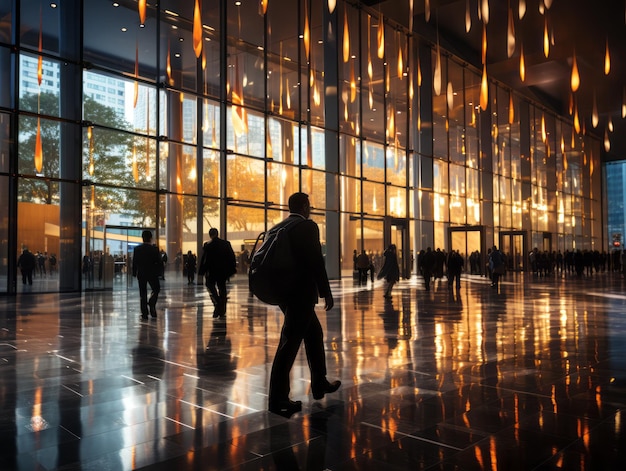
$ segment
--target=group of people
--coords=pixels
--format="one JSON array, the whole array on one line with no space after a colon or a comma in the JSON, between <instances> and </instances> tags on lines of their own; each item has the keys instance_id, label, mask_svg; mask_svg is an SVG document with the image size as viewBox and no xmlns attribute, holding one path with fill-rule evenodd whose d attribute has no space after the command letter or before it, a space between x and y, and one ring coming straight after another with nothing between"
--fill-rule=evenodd
<instances>
[{"instance_id":1,"label":"group of people","mask_svg":"<svg viewBox=\"0 0 626 471\"><path fill-rule=\"evenodd\" d=\"M33 285L33 274L43 278L49 274L51 275L57 271L57 259L55 253L48 256L47 252L39 252L34 253L25 247L17 260L17 265L20 270L22 277L22 281L24 285ZM49 268L45 268L47 264Z\"/></svg>"}]
</instances>

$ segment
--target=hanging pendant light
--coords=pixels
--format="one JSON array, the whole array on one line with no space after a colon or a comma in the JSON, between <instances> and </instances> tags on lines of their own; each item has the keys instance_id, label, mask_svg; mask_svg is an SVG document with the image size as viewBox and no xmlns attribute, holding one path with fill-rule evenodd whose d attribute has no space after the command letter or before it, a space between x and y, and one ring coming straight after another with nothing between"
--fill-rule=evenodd
<instances>
[{"instance_id":1,"label":"hanging pendant light","mask_svg":"<svg viewBox=\"0 0 626 471\"><path fill-rule=\"evenodd\" d=\"M417 86L421 88L422 82L421 63L418 57L417 66ZM626 90L625 88L625 92L626 94Z\"/></svg>"},{"instance_id":2,"label":"hanging pendant light","mask_svg":"<svg viewBox=\"0 0 626 471\"><path fill-rule=\"evenodd\" d=\"M622 112L621 114L622 118L626 118L626 85L623 89L622 108Z\"/></svg>"},{"instance_id":3,"label":"hanging pendant light","mask_svg":"<svg viewBox=\"0 0 626 471\"><path fill-rule=\"evenodd\" d=\"M610 115L608 118L608 125L607 123L608 129L611 133L612 131L613 133L614 129L612 118Z\"/></svg>"},{"instance_id":4,"label":"hanging pendant light","mask_svg":"<svg viewBox=\"0 0 626 471\"><path fill-rule=\"evenodd\" d=\"M369 14L367 17L367 72L370 83L373 78L373 67L371 55L371 17Z\"/></svg>"},{"instance_id":5,"label":"hanging pendant light","mask_svg":"<svg viewBox=\"0 0 626 471\"><path fill-rule=\"evenodd\" d=\"M606 39L605 57L604 72L607 76L610 72L611 65L609 48L608 37Z\"/></svg>"},{"instance_id":6,"label":"hanging pendant light","mask_svg":"<svg viewBox=\"0 0 626 471\"><path fill-rule=\"evenodd\" d=\"M43 52L42 45L42 12L40 7L40 26L38 42L38 52L40 53L38 57L37 75L38 85L41 86L43 75L43 56L40 54Z\"/></svg>"},{"instance_id":7,"label":"hanging pendant light","mask_svg":"<svg viewBox=\"0 0 626 471\"><path fill-rule=\"evenodd\" d=\"M581 130L579 117L578 112L578 108L577 104L575 104L574 117L574 130L575 128L577 134L580 134L580 130Z\"/></svg>"},{"instance_id":8,"label":"hanging pendant light","mask_svg":"<svg viewBox=\"0 0 626 471\"><path fill-rule=\"evenodd\" d=\"M40 116L37 119L37 126L35 146L34 160L35 168L37 173L41 173L42 169L43 159L42 142L41 133L41 129Z\"/></svg>"},{"instance_id":9,"label":"hanging pendant light","mask_svg":"<svg viewBox=\"0 0 626 471\"><path fill-rule=\"evenodd\" d=\"M328 0L328 5L329 13L331 13L331 15L334 11L336 6L336 0Z\"/></svg>"},{"instance_id":10,"label":"hanging pendant light","mask_svg":"<svg viewBox=\"0 0 626 471\"><path fill-rule=\"evenodd\" d=\"M439 45L437 41L436 49L436 53L434 73L433 82L433 87L436 95L439 96L441 92L442 80L441 61L441 57Z\"/></svg>"},{"instance_id":11,"label":"hanging pendant light","mask_svg":"<svg viewBox=\"0 0 626 471\"><path fill-rule=\"evenodd\" d=\"M147 0L138 0L138 11L140 20L140 24L143 25L145 24L146 16L146 14Z\"/></svg>"},{"instance_id":12,"label":"hanging pendant light","mask_svg":"<svg viewBox=\"0 0 626 471\"><path fill-rule=\"evenodd\" d=\"M596 128L598 124L599 120L597 105L596 92L594 88L593 93L592 114L592 124L593 128Z\"/></svg>"},{"instance_id":13,"label":"hanging pendant light","mask_svg":"<svg viewBox=\"0 0 626 471\"><path fill-rule=\"evenodd\" d=\"M202 28L201 9L200 0L195 0L195 3L193 15L193 47L196 57L196 58L200 58L202 51Z\"/></svg>"},{"instance_id":14,"label":"hanging pendant light","mask_svg":"<svg viewBox=\"0 0 626 471\"><path fill-rule=\"evenodd\" d=\"M545 8L549 10L550 9L552 4L552 0L544 0L544 2Z\"/></svg>"},{"instance_id":15,"label":"hanging pendant light","mask_svg":"<svg viewBox=\"0 0 626 471\"><path fill-rule=\"evenodd\" d=\"M571 80L571 88L572 92L576 92L578 89L580 85L580 78L577 64L576 55L575 51L574 51L572 63Z\"/></svg>"},{"instance_id":16,"label":"hanging pendant light","mask_svg":"<svg viewBox=\"0 0 626 471\"><path fill-rule=\"evenodd\" d=\"M543 112L542 111L541 122L541 132L542 142L545 143L546 143L547 139L546 127L545 122L545 117Z\"/></svg>"},{"instance_id":17,"label":"hanging pendant light","mask_svg":"<svg viewBox=\"0 0 626 471\"><path fill-rule=\"evenodd\" d=\"M514 103L513 99L513 95L512 91L509 91L509 105L508 122L511 126L514 123L515 119Z\"/></svg>"},{"instance_id":18,"label":"hanging pendant light","mask_svg":"<svg viewBox=\"0 0 626 471\"><path fill-rule=\"evenodd\" d=\"M409 27L408 25L409 32L412 32L413 30L413 25L414 5L414 0L409 0Z\"/></svg>"},{"instance_id":19,"label":"hanging pendant light","mask_svg":"<svg viewBox=\"0 0 626 471\"><path fill-rule=\"evenodd\" d=\"M550 54L550 37L548 33L548 15L547 15L543 17L543 54L546 58L547 59Z\"/></svg>"},{"instance_id":20,"label":"hanging pendant light","mask_svg":"<svg viewBox=\"0 0 626 471\"><path fill-rule=\"evenodd\" d=\"M348 19L347 12L347 7L344 11L343 39L343 59L344 63L348 62L350 58L350 39Z\"/></svg>"},{"instance_id":21,"label":"hanging pendant light","mask_svg":"<svg viewBox=\"0 0 626 471\"><path fill-rule=\"evenodd\" d=\"M482 5L481 10L482 20L484 25L488 24L489 20L489 1L487 0L482 0Z\"/></svg>"},{"instance_id":22,"label":"hanging pendant light","mask_svg":"<svg viewBox=\"0 0 626 471\"><path fill-rule=\"evenodd\" d=\"M465 29L468 34L471 29L471 25L472 25L471 19L470 6L470 0L466 0L465 22Z\"/></svg>"},{"instance_id":23,"label":"hanging pendant light","mask_svg":"<svg viewBox=\"0 0 626 471\"><path fill-rule=\"evenodd\" d=\"M449 111L453 110L454 104L454 94L452 82L448 82L447 87L446 99L448 108Z\"/></svg>"},{"instance_id":24,"label":"hanging pendant light","mask_svg":"<svg viewBox=\"0 0 626 471\"><path fill-rule=\"evenodd\" d=\"M425 17L425 21L428 22L430 21L431 10L430 5L430 0L424 0L424 7Z\"/></svg>"},{"instance_id":25,"label":"hanging pendant light","mask_svg":"<svg viewBox=\"0 0 626 471\"><path fill-rule=\"evenodd\" d=\"M398 79L402 80L404 74L403 53L402 42L399 30L397 33L397 47L398 51L397 60L397 73Z\"/></svg>"},{"instance_id":26,"label":"hanging pendant light","mask_svg":"<svg viewBox=\"0 0 626 471\"><path fill-rule=\"evenodd\" d=\"M486 65L483 65L483 69L482 76L480 94L480 106L483 111L487 110L488 102L488 82L487 78Z\"/></svg>"},{"instance_id":27,"label":"hanging pendant light","mask_svg":"<svg viewBox=\"0 0 626 471\"><path fill-rule=\"evenodd\" d=\"M525 80L525 72L526 74L525 67L525 63L523 45L524 44L520 43L520 53L519 70L520 78L523 83Z\"/></svg>"},{"instance_id":28,"label":"hanging pendant light","mask_svg":"<svg viewBox=\"0 0 626 471\"><path fill-rule=\"evenodd\" d=\"M377 42L378 48L377 53L379 58L382 59L384 58L385 47L384 34L384 26L383 17L381 13L378 24L377 35Z\"/></svg>"},{"instance_id":29,"label":"hanging pendant light","mask_svg":"<svg viewBox=\"0 0 626 471\"><path fill-rule=\"evenodd\" d=\"M483 31L481 45L481 54L482 64L486 64L487 44L486 25L487 24L483 23Z\"/></svg>"},{"instance_id":30,"label":"hanging pendant light","mask_svg":"<svg viewBox=\"0 0 626 471\"><path fill-rule=\"evenodd\" d=\"M310 55L310 32L309 17L308 2L305 0L304 7L305 8L304 15L304 24L303 39L306 58L308 62Z\"/></svg>"},{"instance_id":31,"label":"hanging pendant light","mask_svg":"<svg viewBox=\"0 0 626 471\"><path fill-rule=\"evenodd\" d=\"M140 181L139 180L139 175L137 161L136 152L136 148L134 144L133 143L132 158L132 172L133 180L136 182Z\"/></svg>"},{"instance_id":32,"label":"hanging pendant light","mask_svg":"<svg viewBox=\"0 0 626 471\"><path fill-rule=\"evenodd\" d=\"M604 140L604 148L606 152L609 152L611 147L611 145L608 133L608 128L606 131L605 129Z\"/></svg>"},{"instance_id":33,"label":"hanging pendant light","mask_svg":"<svg viewBox=\"0 0 626 471\"><path fill-rule=\"evenodd\" d=\"M350 65L350 103L353 103L355 101L357 93L357 87L356 85L354 61L352 61Z\"/></svg>"},{"instance_id":34,"label":"hanging pendant light","mask_svg":"<svg viewBox=\"0 0 626 471\"><path fill-rule=\"evenodd\" d=\"M264 16L267 12L269 1L270 0L260 0L259 6L260 8L260 13Z\"/></svg>"},{"instance_id":35,"label":"hanging pendant light","mask_svg":"<svg viewBox=\"0 0 626 471\"><path fill-rule=\"evenodd\" d=\"M508 15L507 38L507 57L511 58L515 51L515 32L513 14L512 9L509 4Z\"/></svg>"},{"instance_id":36,"label":"hanging pendant light","mask_svg":"<svg viewBox=\"0 0 626 471\"><path fill-rule=\"evenodd\" d=\"M138 101L139 85L138 79L139 75L138 52L138 43L136 40L136 51L134 77L135 77L134 86L133 108L137 108L136 107Z\"/></svg>"}]
</instances>

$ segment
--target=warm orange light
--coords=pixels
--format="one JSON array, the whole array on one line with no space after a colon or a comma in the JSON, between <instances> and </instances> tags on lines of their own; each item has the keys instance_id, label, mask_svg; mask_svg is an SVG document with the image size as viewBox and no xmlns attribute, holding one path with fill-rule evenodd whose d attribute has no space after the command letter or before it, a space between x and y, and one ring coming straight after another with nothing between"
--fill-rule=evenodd
<instances>
[{"instance_id":1,"label":"warm orange light","mask_svg":"<svg viewBox=\"0 0 626 471\"><path fill-rule=\"evenodd\" d=\"M306 59L308 60L310 56L310 32L309 19L307 3L305 0L304 26L303 39L305 50Z\"/></svg>"},{"instance_id":2,"label":"warm orange light","mask_svg":"<svg viewBox=\"0 0 626 471\"><path fill-rule=\"evenodd\" d=\"M488 24L489 20L489 4L488 0L482 0L482 5L481 12L482 20L484 25Z\"/></svg>"},{"instance_id":3,"label":"warm orange light","mask_svg":"<svg viewBox=\"0 0 626 471\"><path fill-rule=\"evenodd\" d=\"M172 76L171 59L170 46L168 41L168 49L166 59L166 72L169 85L173 85L174 81Z\"/></svg>"},{"instance_id":4,"label":"warm orange light","mask_svg":"<svg viewBox=\"0 0 626 471\"><path fill-rule=\"evenodd\" d=\"M446 99L449 111L450 110L452 110L454 106L454 94L452 82L448 82L447 88Z\"/></svg>"},{"instance_id":5,"label":"warm orange light","mask_svg":"<svg viewBox=\"0 0 626 471\"><path fill-rule=\"evenodd\" d=\"M550 54L550 36L548 33L548 15L547 15L543 17L543 55L547 58Z\"/></svg>"},{"instance_id":6,"label":"warm orange light","mask_svg":"<svg viewBox=\"0 0 626 471\"><path fill-rule=\"evenodd\" d=\"M488 102L488 83L487 78L486 65L483 65L483 70L481 83L480 96L480 106L483 111L487 110Z\"/></svg>"},{"instance_id":7,"label":"warm orange light","mask_svg":"<svg viewBox=\"0 0 626 471\"><path fill-rule=\"evenodd\" d=\"M546 143L547 137L545 121L545 117L543 113L542 112L541 121L541 126L542 142Z\"/></svg>"},{"instance_id":8,"label":"warm orange light","mask_svg":"<svg viewBox=\"0 0 626 471\"><path fill-rule=\"evenodd\" d=\"M507 55L510 59L514 53L515 49L515 32L513 14L512 8L509 5L508 14L507 40Z\"/></svg>"},{"instance_id":9,"label":"warm orange light","mask_svg":"<svg viewBox=\"0 0 626 471\"><path fill-rule=\"evenodd\" d=\"M355 101L357 93L356 81L355 77L354 66L354 62L351 63L350 72L350 102L352 103Z\"/></svg>"},{"instance_id":10,"label":"warm orange light","mask_svg":"<svg viewBox=\"0 0 626 471\"><path fill-rule=\"evenodd\" d=\"M574 120L574 128L577 134L580 134L580 123L579 119L578 110L577 104L575 105Z\"/></svg>"},{"instance_id":11,"label":"warm orange light","mask_svg":"<svg viewBox=\"0 0 626 471\"><path fill-rule=\"evenodd\" d=\"M519 62L519 77L522 82L527 79L526 78L526 62L524 59L524 45L520 43L519 49L520 47Z\"/></svg>"},{"instance_id":12,"label":"warm orange light","mask_svg":"<svg viewBox=\"0 0 626 471\"><path fill-rule=\"evenodd\" d=\"M599 120L598 110L597 107L597 102L595 89L594 88L593 94L592 115L592 125L595 129L597 127Z\"/></svg>"},{"instance_id":13,"label":"warm orange light","mask_svg":"<svg viewBox=\"0 0 626 471\"><path fill-rule=\"evenodd\" d=\"M609 47L608 40L608 36L606 40L605 56L605 60L604 71L605 75L609 75L611 66Z\"/></svg>"},{"instance_id":14,"label":"warm orange light","mask_svg":"<svg viewBox=\"0 0 626 471\"><path fill-rule=\"evenodd\" d=\"M38 116L37 121L37 126L35 146L34 162L36 171L37 173L41 173L43 161L42 143L41 134L41 128L40 119Z\"/></svg>"},{"instance_id":15,"label":"warm orange light","mask_svg":"<svg viewBox=\"0 0 626 471\"><path fill-rule=\"evenodd\" d=\"M134 88L133 107L135 108L137 104L138 100L138 96L139 84L137 80L135 80L134 83ZM136 41L136 48L135 69L135 79L137 79L139 75L138 54L138 44Z\"/></svg>"},{"instance_id":16,"label":"warm orange light","mask_svg":"<svg viewBox=\"0 0 626 471\"><path fill-rule=\"evenodd\" d=\"M509 92L509 117L508 121L510 125L514 123L515 116L514 105L513 96L512 92Z\"/></svg>"},{"instance_id":17,"label":"warm orange light","mask_svg":"<svg viewBox=\"0 0 626 471\"><path fill-rule=\"evenodd\" d=\"M145 24L146 16L146 14L147 0L138 0L138 11L140 20L140 24L143 25Z\"/></svg>"},{"instance_id":18,"label":"warm orange light","mask_svg":"<svg viewBox=\"0 0 626 471\"><path fill-rule=\"evenodd\" d=\"M378 27L377 32L377 44L378 48L377 50L377 54L380 59L384 58L385 45L384 34L384 27L383 16L381 15L379 19Z\"/></svg>"},{"instance_id":19,"label":"warm orange light","mask_svg":"<svg viewBox=\"0 0 626 471\"><path fill-rule=\"evenodd\" d=\"M248 122L246 109L243 107L244 103L243 88L239 76L239 63L238 58L236 58L234 70L235 75L232 93L232 114L233 128L237 137L247 132L248 128Z\"/></svg>"},{"instance_id":20,"label":"warm orange light","mask_svg":"<svg viewBox=\"0 0 626 471\"><path fill-rule=\"evenodd\" d=\"M425 19L427 23L428 22L430 21L431 10L430 5L430 0L424 0Z\"/></svg>"},{"instance_id":21,"label":"warm orange light","mask_svg":"<svg viewBox=\"0 0 626 471\"><path fill-rule=\"evenodd\" d=\"M202 41L203 37L202 28L201 9L200 0L195 0L194 12L193 19L193 47L196 57L196 58L200 58L202 51Z\"/></svg>"},{"instance_id":22,"label":"warm orange light","mask_svg":"<svg viewBox=\"0 0 626 471\"><path fill-rule=\"evenodd\" d=\"M404 71L403 58L403 54L400 34L399 31L397 35L398 43L398 47L397 68L397 75L400 80L402 80Z\"/></svg>"},{"instance_id":23,"label":"warm orange light","mask_svg":"<svg viewBox=\"0 0 626 471\"><path fill-rule=\"evenodd\" d=\"M139 181L139 175L137 162L136 153L136 149L135 145L133 145L132 158L132 173L134 181L137 182Z\"/></svg>"},{"instance_id":24,"label":"warm orange light","mask_svg":"<svg viewBox=\"0 0 626 471\"><path fill-rule=\"evenodd\" d=\"M580 80L575 51L574 53L572 62L571 81L571 88L572 92L576 92L578 89L580 85Z\"/></svg>"},{"instance_id":25,"label":"warm orange light","mask_svg":"<svg viewBox=\"0 0 626 471\"><path fill-rule=\"evenodd\" d=\"M260 0L260 4L261 14L264 15L267 13L268 6L269 2L269 0Z\"/></svg>"},{"instance_id":26,"label":"warm orange light","mask_svg":"<svg viewBox=\"0 0 626 471\"><path fill-rule=\"evenodd\" d=\"M471 29L471 19L470 8L470 4L469 0L466 0L465 22L465 28L468 33Z\"/></svg>"},{"instance_id":27,"label":"warm orange light","mask_svg":"<svg viewBox=\"0 0 626 471\"><path fill-rule=\"evenodd\" d=\"M421 88L422 82L421 63L420 64L419 58L418 57L417 68L417 86Z\"/></svg>"},{"instance_id":28,"label":"warm orange light","mask_svg":"<svg viewBox=\"0 0 626 471\"><path fill-rule=\"evenodd\" d=\"M609 152L611 147L610 139L609 138L608 129L605 129L604 140L604 148L606 152Z\"/></svg>"},{"instance_id":29,"label":"warm orange light","mask_svg":"<svg viewBox=\"0 0 626 471\"><path fill-rule=\"evenodd\" d=\"M37 71L38 85L41 86L43 75L43 58L41 54L43 52L42 45L42 14L40 9L40 27L38 43L38 51L40 54L38 57L38 64Z\"/></svg>"},{"instance_id":30,"label":"warm orange light","mask_svg":"<svg viewBox=\"0 0 626 471\"><path fill-rule=\"evenodd\" d=\"M442 81L441 60L441 56L440 52L439 43L437 43L436 50L436 59L434 71L433 82L433 88L437 96L439 96L441 92Z\"/></svg>"},{"instance_id":31,"label":"warm orange light","mask_svg":"<svg viewBox=\"0 0 626 471\"><path fill-rule=\"evenodd\" d=\"M331 15L334 11L336 6L336 0L328 0L328 5L329 13L331 13Z\"/></svg>"},{"instance_id":32,"label":"warm orange light","mask_svg":"<svg viewBox=\"0 0 626 471\"><path fill-rule=\"evenodd\" d=\"M481 50L482 54L481 56L482 60L482 64L486 64L487 43L486 26L487 25L483 24L483 30L481 46Z\"/></svg>"},{"instance_id":33,"label":"warm orange light","mask_svg":"<svg viewBox=\"0 0 626 471\"><path fill-rule=\"evenodd\" d=\"M525 16L526 10L526 1L524 0L519 0L518 11L519 19L521 20Z\"/></svg>"},{"instance_id":34,"label":"warm orange light","mask_svg":"<svg viewBox=\"0 0 626 471\"><path fill-rule=\"evenodd\" d=\"M348 62L350 58L350 44L349 25L348 23L347 8L344 12L343 38L343 59L344 63Z\"/></svg>"}]
</instances>

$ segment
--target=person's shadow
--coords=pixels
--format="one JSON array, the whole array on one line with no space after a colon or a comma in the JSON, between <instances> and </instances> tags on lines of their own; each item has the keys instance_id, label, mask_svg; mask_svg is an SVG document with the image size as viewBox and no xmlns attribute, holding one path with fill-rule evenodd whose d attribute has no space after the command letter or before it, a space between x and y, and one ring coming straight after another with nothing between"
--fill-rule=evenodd
<instances>
[{"instance_id":1,"label":"person's shadow","mask_svg":"<svg viewBox=\"0 0 626 471\"><path fill-rule=\"evenodd\" d=\"M400 311L394 308L393 299L385 299L384 310L380 315L383 319L383 326L385 335L388 345L389 351L395 349L398 343L399 330L400 324Z\"/></svg>"},{"instance_id":2,"label":"person's shadow","mask_svg":"<svg viewBox=\"0 0 626 471\"><path fill-rule=\"evenodd\" d=\"M204 347L202 331L202 324L199 323L196 354L197 356L197 366L200 371L209 374L218 375L227 382L231 382L236 378L237 358L232 355L232 344L227 332L227 323L225 318L214 318L212 328L208 342Z\"/></svg>"},{"instance_id":3,"label":"person's shadow","mask_svg":"<svg viewBox=\"0 0 626 471\"><path fill-rule=\"evenodd\" d=\"M155 323L141 322L139 328L138 341L136 346L132 351L132 356L133 360L132 367L134 375L149 376L160 378L164 370L164 354L161 344L160 333Z\"/></svg>"}]
</instances>

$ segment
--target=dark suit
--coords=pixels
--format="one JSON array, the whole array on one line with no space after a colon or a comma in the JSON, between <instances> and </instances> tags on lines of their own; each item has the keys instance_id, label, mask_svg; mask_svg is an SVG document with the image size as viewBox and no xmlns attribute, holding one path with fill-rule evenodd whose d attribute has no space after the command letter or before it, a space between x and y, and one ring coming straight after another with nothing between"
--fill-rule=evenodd
<instances>
[{"instance_id":1,"label":"dark suit","mask_svg":"<svg viewBox=\"0 0 626 471\"><path fill-rule=\"evenodd\" d=\"M198 271L199 276L206 275L205 281L206 285L216 309L215 314L221 316L225 315L227 294L226 289L226 281L236 273L236 257L229 241L215 237L210 241L205 243L203 247L203 253Z\"/></svg>"},{"instance_id":2,"label":"dark suit","mask_svg":"<svg viewBox=\"0 0 626 471\"><path fill-rule=\"evenodd\" d=\"M155 307L160 289L159 277L161 272L162 264L161 256L157 247L148 243L143 243L135 248L133 254L133 276L137 277L139 287L141 312L143 317L147 317L149 306L152 317L156 317L156 311ZM147 298L147 284L150 285L152 291L149 301Z\"/></svg>"},{"instance_id":3,"label":"dark suit","mask_svg":"<svg viewBox=\"0 0 626 471\"><path fill-rule=\"evenodd\" d=\"M270 382L269 399L270 404L288 400L290 390L289 375L302 341L304 341L311 377L311 383L313 391L324 388L326 384L326 367L322 328L314 309L320 296L325 297L331 293L320 242L319 229L316 223L311 220L305 220L290 229L288 233L296 263L294 278L295 282L289 298L285 304L280 306L284 314L284 322L279 343L272 367ZM302 218L302 216L291 214L288 219L295 218Z\"/></svg>"}]
</instances>

